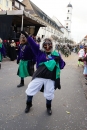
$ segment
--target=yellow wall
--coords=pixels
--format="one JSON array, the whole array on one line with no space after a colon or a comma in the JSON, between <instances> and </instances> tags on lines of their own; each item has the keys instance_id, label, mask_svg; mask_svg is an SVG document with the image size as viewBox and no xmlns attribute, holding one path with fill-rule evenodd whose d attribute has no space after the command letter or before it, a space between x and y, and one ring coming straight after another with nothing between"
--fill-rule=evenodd
<instances>
[{"instance_id":1,"label":"yellow wall","mask_svg":"<svg viewBox=\"0 0 87 130\"><path fill-rule=\"evenodd\" d=\"M12 10L12 0L7 0L8 2L8 6L6 6L6 0L0 0L1 4L0 2L0 11L3 10Z\"/></svg>"}]
</instances>

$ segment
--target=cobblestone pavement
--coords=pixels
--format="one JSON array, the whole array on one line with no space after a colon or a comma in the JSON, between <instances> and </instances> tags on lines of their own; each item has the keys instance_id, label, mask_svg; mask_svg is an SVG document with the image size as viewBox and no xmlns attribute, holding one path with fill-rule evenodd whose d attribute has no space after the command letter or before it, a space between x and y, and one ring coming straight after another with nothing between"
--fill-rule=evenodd
<instances>
[{"instance_id":1,"label":"cobblestone pavement","mask_svg":"<svg viewBox=\"0 0 87 130\"><path fill-rule=\"evenodd\" d=\"M74 53L67 58L63 56L62 56L65 61L66 61L66 65L64 69L61 72L61 86L62 86L61 90L56 90L55 93L55 97L52 103L52 116L48 116L46 112L45 97L44 99L43 93L40 92L34 96L33 101L33 106L31 109L30 113L26 114L25 115L24 111L26 104L26 96L25 91L29 82L30 82L31 78L32 77L27 77L25 80L25 86L21 88L16 88L20 81L20 78L16 75L18 66L15 61L9 61L9 59L4 59L2 63L2 68L0 71L0 130L87 130L87 87L85 84L86 81L82 73L83 73L83 67L78 67L77 64L78 55Z\"/></svg>"}]
</instances>

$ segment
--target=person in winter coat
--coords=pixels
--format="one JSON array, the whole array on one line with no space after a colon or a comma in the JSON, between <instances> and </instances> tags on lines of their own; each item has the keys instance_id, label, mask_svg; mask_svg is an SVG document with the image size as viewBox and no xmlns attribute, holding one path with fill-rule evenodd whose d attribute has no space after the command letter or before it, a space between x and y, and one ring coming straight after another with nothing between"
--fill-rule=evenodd
<instances>
[{"instance_id":1,"label":"person in winter coat","mask_svg":"<svg viewBox=\"0 0 87 130\"><path fill-rule=\"evenodd\" d=\"M53 50L53 44L51 40L52 39L46 38L44 41L42 45L42 49L40 49L40 46L34 41L32 37L28 36L27 37L28 43L29 43L33 52L36 56L36 65L37 69L34 73L32 79L33 80L29 83L28 87L25 92L26 92L27 96L26 105L25 113L28 113L29 112L31 107L32 107L32 101L33 97L37 92L42 91L44 92L44 96L46 99L46 104L47 112L50 116L52 114L51 105L52 101L54 97L54 91L56 88L61 89L60 80L60 69L63 69L65 65L65 63L58 52L54 51Z\"/></svg>"},{"instance_id":2,"label":"person in winter coat","mask_svg":"<svg viewBox=\"0 0 87 130\"><path fill-rule=\"evenodd\" d=\"M10 44L10 51L9 49L10 53L10 60L13 61L17 59L16 50L16 44L14 40L12 40Z\"/></svg>"}]
</instances>

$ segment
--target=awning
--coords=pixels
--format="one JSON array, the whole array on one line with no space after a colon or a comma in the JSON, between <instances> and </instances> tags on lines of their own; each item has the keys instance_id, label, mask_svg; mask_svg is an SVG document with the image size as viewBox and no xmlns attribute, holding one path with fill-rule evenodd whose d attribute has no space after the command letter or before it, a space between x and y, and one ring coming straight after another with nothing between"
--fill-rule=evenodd
<instances>
[{"instance_id":1,"label":"awning","mask_svg":"<svg viewBox=\"0 0 87 130\"><path fill-rule=\"evenodd\" d=\"M21 26L20 24L22 23L22 15L23 17L23 26L33 26L46 27L46 25L41 21L32 15L28 12L21 10L11 10L13 11L6 10L8 11L0 11L0 15L7 15L11 16L9 15L13 16L13 20L15 24Z\"/></svg>"}]
</instances>

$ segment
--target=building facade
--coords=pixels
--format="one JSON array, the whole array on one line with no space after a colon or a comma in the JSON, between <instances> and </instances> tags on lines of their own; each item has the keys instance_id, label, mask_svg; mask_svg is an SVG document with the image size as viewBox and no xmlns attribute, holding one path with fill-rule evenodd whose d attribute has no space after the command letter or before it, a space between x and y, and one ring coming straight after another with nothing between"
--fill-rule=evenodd
<instances>
[{"instance_id":1,"label":"building facade","mask_svg":"<svg viewBox=\"0 0 87 130\"><path fill-rule=\"evenodd\" d=\"M82 44L85 45L83 44L87 45L87 34L80 42L80 44Z\"/></svg>"},{"instance_id":2,"label":"building facade","mask_svg":"<svg viewBox=\"0 0 87 130\"><path fill-rule=\"evenodd\" d=\"M0 0L0 11L12 10L12 0Z\"/></svg>"},{"instance_id":3,"label":"building facade","mask_svg":"<svg viewBox=\"0 0 87 130\"><path fill-rule=\"evenodd\" d=\"M62 37L61 35L60 38L67 38L68 40L69 32L68 31L61 23L54 15L52 18L60 28L60 29L63 33Z\"/></svg>"},{"instance_id":4,"label":"building facade","mask_svg":"<svg viewBox=\"0 0 87 130\"><path fill-rule=\"evenodd\" d=\"M22 3L26 5L25 10L30 12L30 13L36 17L45 24L46 24L46 27L40 27L38 31L37 36L39 36L41 38L49 37L56 38L56 39L63 36L63 32L61 31L59 27L53 19L52 19L39 8L32 2L29 0L23 0L23 2Z\"/></svg>"}]
</instances>

